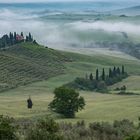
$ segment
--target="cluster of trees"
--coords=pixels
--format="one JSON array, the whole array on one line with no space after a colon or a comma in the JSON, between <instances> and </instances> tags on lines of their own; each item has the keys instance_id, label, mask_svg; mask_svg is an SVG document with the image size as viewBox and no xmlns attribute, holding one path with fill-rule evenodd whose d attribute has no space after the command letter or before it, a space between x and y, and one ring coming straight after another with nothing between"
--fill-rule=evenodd
<instances>
[{"instance_id":1,"label":"cluster of trees","mask_svg":"<svg viewBox=\"0 0 140 140\"><path fill-rule=\"evenodd\" d=\"M99 70L100 69L96 69L96 71L95 78L93 74L94 73L90 73L90 75L87 75L87 73L85 78L76 78L74 81L74 82L69 83L63 86L74 88L76 89L89 90L94 90L102 92L107 92L107 86L109 86L121 81L123 79L127 77L128 75L126 71L125 70L124 66L121 67L123 68L117 67L114 66L113 69L109 68L107 75L106 72L104 68L103 67L102 72L100 75Z\"/></svg>"},{"instance_id":2,"label":"cluster of trees","mask_svg":"<svg viewBox=\"0 0 140 140\"><path fill-rule=\"evenodd\" d=\"M11 118L2 116L0 118L0 139L3 140L17 140L21 139L30 140L94 140L140 140L140 118L139 120L139 124L137 125L130 121L125 119L121 121L115 121L111 124L107 122L97 122L91 123L88 125L83 121L78 122L74 124L70 123L62 122L64 123L59 123L55 122L52 118L47 117L43 119L36 121L38 122L34 121L32 124L31 121L28 125L25 123L23 123L18 126L18 123L14 121L11 121Z\"/></svg>"},{"instance_id":3,"label":"cluster of trees","mask_svg":"<svg viewBox=\"0 0 140 140\"><path fill-rule=\"evenodd\" d=\"M119 68L121 67L115 67L115 65L113 69L109 68L108 73L107 75L104 68L102 69L102 73L100 76L99 71L97 68L96 71L95 79L92 73L89 75L89 80L93 81L91 80L102 81L100 80L104 81L107 85L112 85L117 82L122 80L122 79L127 77L128 76L127 71L126 73L123 65L121 69ZM86 79L88 79L88 75L86 75Z\"/></svg>"},{"instance_id":4,"label":"cluster of trees","mask_svg":"<svg viewBox=\"0 0 140 140\"><path fill-rule=\"evenodd\" d=\"M8 34L3 35L0 39L0 48L5 48L3 47L9 46L22 42L26 41L27 42L31 42L35 41L33 39L33 37L30 32L28 36L27 34L25 38L22 31L20 35L15 32L14 33L10 32L8 36Z\"/></svg>"}]
</instances>

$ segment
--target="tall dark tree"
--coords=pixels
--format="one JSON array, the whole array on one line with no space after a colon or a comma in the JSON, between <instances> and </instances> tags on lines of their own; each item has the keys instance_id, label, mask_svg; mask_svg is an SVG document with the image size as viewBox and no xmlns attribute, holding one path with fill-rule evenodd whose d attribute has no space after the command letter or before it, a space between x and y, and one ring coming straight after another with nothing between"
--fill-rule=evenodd
<instances>
[{"instance_id":1,"label":"tall dark tree","mask_svg":"<svg viewBox=\"0 0 140 140\"><path fill-rule=\"evenodd\" d=\"M15 31L14 34L14 43L17 43L17 37L16 39L17 35Z\"/></svg>"},{"instance_id":2,"label":"tall dark tree","mask_svg":"<svg viewBox=\"0 0 140 140\"><path fill-rule=\"evenodd\" d=\"M119 76L121 73L119 66L116 71Z\"/></svg>"},{"instance_id":3,"label":"tall dark tree","mask_svg":"<svg viewBox=\"0 0 140 140\"><path fill-rule=\"evenodd\" d=\"M102 76L102 80L105 81L105 71L103 67Z\"/></svg>"},{"instance_id":4,"label":"tall dark tree","mask_svg":"<svg viewBox=\"0 0 140 140\"><path fill-rule=\"evenodd\" d=\"M21 36L24 37L23 32L21 32Z\"/></svg>"},{"instance_id":5,"label":"tall dark tree","mask_svg":"<svg viewBox=\"0 0 140 140\"><path fill-rule=\"evenodd\" d=\"M29 37L27 35L26 37L26 42L30 41L29 40Z\"/></svg>"},{"instance_id":6,"label":"tall dark tree","mask_svg":"<svg viewBox=\"0 0 140 140\"><path fill-rule=\"evenodd\" d=\"M117 72L116 74L116 67L114 65L113 72L113 76L116 76Z\"/></svg>"},{"instance_id":7,"label":"tall dark tree","mask_svg":"<svg viewBox=\"0 0 140 140\"><path fill-rule=\"evenodd\" d=\"M122 74L124 74L125 73L124 66L123 64L122 66Z\"/></svg>"},{"instance_id":8,"label":"tall dark tree","mask_svg":"<svg viewBox=\"0 0 140 140\"><path fill-rule=\"evenodd\" d=\"M93 74L91 73L89 77L89 78L92 82L93 78Z\"/></svg>"},{"instance_id":9,"label":"tall dark tree","mask_svg":"<svg viewBox=\"0 0 140 140\"><path fill-rule=\"evenodd\" d=\"M109 68L109 78L112 78L113 77L113 73L111 68Z\"/></svg>"},{"instance_id":10,"label":"tall dark tree","mask_svg":"<svg viewBox=\"0 0 140 140\"><path fill-rule=\"evenodd\" d=\"M27 105L28 109L32 109L33 103L30 97L29 98L28 100L27 98Z\"/></svg>"},{"instance_id":11,"label":"tall dark tree","mask_svg":"<svg viewBox=\"0 0 140 140\"><path fill-rule=\"evenodd\" d=\"M13 45L13 42L14 38L13 33L10 32L9 36L10 40L10 44Z\"/></svg>"},{"instance_id":12,"label":"tall dark tree","mask_svg":"<svg viewBox=\"0 0 140 140\"><path fill-rule=\"evenodd\" d=\"M31 33L30 32L28 38L29 36L29 42L32 42L33 40Z\"/></svg>"},{"instance_id":13,"label":"tall dark tree","mask_svg":"<svg viewBox=\"0 0 140 140\"><path fill-rule=\"evenodd\" d=\"M96 79L98 82L99 78L99 71L100 70L96 69Z\"/></svg>"}]
</instances>

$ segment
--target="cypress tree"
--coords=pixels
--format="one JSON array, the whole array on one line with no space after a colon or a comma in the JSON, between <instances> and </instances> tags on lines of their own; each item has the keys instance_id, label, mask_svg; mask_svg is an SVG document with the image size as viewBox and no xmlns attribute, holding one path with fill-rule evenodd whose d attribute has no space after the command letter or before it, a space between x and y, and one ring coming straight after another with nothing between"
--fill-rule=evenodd
<instances>
[{"instance_id":1,"label":"cypress tree","mask_svg":"<svg viewBox=\"0 0 140 140\"><path fill-rule=\"evenodd\" d=\"M33 40L31 33L29 33L29 42L32 42Z\"/></svg>"},{"instance_id":2,"label":"cypress tree","mask_svg":"<svg viewBox=\"0 0 140 140\"><path fill-rule=\"evenodd\" d=\"M9 35L10 41L11 39L11 35L12 33L10 31Z\"/></svg>"},{"instance_id":3,"label":"cypress tree","mask_svg":"<svg viewBox=\"0 0 140 140\"><path fill-rule=\"evenodd\" d=\"M8 35L6 35L8 34L4 35L5 45L9 45L10 44L10 40Z\"/></svg>"},{"instance_id":4,"label":"cypress tree","mask_svg":"<svg viewBox=\"0 0 140 140\"><path fill-rule=\"evenodd\" d=\"M27 105L28 109L32 109L33 103L30 97L29 98L28 100L27 98Z\"/></svg>"},{"instance_id":5,"label":"cypress tree","mask_svg":"<svg viewBox=\"0 0 140 140\"><path fill-rule=\"evenodd\" d=\"M10 40L10 44L13 45L13 40L14 38L13 33L10 32L9 36Z\"/></svg>"},{"instance_id":6,"label":"cypress tree","mask_svg":"<svg viewBox=\"0 0 140 140\"><path fill-rule=\"evenodd\" d=\"M98 82L99 78L99 71L100 70L96 69L96 79Z\"/></svg>"},{"instance_id":7,"label":"cypress tree","mask_svg":"<svg viewBox=\"0 0 140 140\"><path fill-rule=\"evenodd\" d=\"M21 32L21 36L24 37L23 32Z\"/></svg>"},{"instance_id":8,"label":"cypress tree","mask_svg":"<svg viewBox=\"0 0 140 140\"><path fill-rule=\"evenodd\" d=\"M29 40L29 37L27 35L26 37L26 42L30 41Z\"/></svg>"},{"instance_id":9,"label":"cypress tree","mask_svg":"<svg viewBox=\"0 0 140 140\"><path fill-rule=\"evenodd\" d=\"M109 68L109 78L112 78L113 76L112 70L113 69Z\"/></svg>"},{"instance_id":10,"label":"cypress tree","mask_svg":"<svg viewBox=\"0 0 140 140\"><path fill-rule=\"evenodd\" d=\"M116 70L118 75L120 75L121 74L120 69L118 66L117 70Z\"/></svg>"},{"instance_id":11,"label":"cypress tree","mask_svg":"<svg viewBox=\"0 0 140 140\"><path fill-rule=\"evenodd\" d=\"M17 43L16 35L17 36L16 32L15 31L14 34L14 43Z\"/></svg>"},{"instance_id":12,"label":"cypress tree","mask_svg":"<svg viewBox=\"0 0 140 140\"><path fill-rule=\"evenodd\" d=\"M89 77L89 78L92 82L93 78L92 72Z\"/></svg>"},{"instance_id":13,"label":"cypress tree","mask_svg":"<svg viewBox=\"0 0 140 140\"><path fill-rule=\"evenodd\" d=\"M123 64L122 66L122 74L124 74L125 73L124 66Z\"/></svg>"},{"instance_id":14,"label":"cypress tree","mask_svg":"<svg viewBox=\"0 0 140 140\"><path fill-rule=\"evenodd\" d=\"M102 80L105 81L105 71L103 67L102 76Z\"/></svg>"},{"instance_id":15,"label":"cypress tree","mask_svg":"<svg viewBox=\"0 0 140 140\"><path fill-rule=\"evenodd\" d=\"M116 67L114 65L113 71L113 75L115 78L116 74Z\"/></svg>"}]
</instances>

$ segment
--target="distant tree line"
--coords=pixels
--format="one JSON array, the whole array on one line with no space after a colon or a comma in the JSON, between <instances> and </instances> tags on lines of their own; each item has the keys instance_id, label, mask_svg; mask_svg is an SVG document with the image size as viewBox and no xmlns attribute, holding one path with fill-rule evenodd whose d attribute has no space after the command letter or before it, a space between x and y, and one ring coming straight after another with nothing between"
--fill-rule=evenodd
<instances>
[{"instance_id":1,"label":"distant tree line","mask_svg":"<svg viewBox=\"0 0 140 140\"><path fill-rule=\"evenodd\" d=\"M8 36L8 34L3 35L0 39L0 48L5 48L5 47L14 45L18 43L25 42L36 42L33 38L32 34L30 32L28 35L27 34L25 38L23 32L19 33L21 34L17 34L15 31L14 33L10 32Z\"/></svg>"},{"instance_id":2,"label":"distant tree line","mask_svg":"<svg viewBox=\"0 0 140 140\"><path fill-rule=\"evenodd\" d=\"M66 86L77 89L88 90L94 90L102 92L107 92L107 86L109 86L121 81L125 78L129 76L128 75L126 71L125 70L124 66L123 65L120 69L120 67L116 67L114 66L113 68L109 68L108 72L107 74L104 68L103 68L101 73L100 75L99 69L96 69L96 70L95 76L94 77L93 73L88 74L90 75L86 74L85 78L79 78L79 77L77 78L72 82L65 85L63 86Z\"/></svg>"}]
</instances>

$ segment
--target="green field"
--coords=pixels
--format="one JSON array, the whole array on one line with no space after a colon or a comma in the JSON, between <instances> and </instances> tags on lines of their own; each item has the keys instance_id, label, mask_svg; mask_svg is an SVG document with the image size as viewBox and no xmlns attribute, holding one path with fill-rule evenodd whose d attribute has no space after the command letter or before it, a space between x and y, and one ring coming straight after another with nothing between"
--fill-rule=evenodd
<instances>
[{"instance_id":1,"label":"green field","mask_svg":"<svg viewBox=\"0 0 140 140\"><path fill-rule=\"evenodd\" d=\"M128 78L123 80L123 81L113 85L113 86L110 87L111 90L116 89L114 88L121 87L123 85L125 85L127 87L127 91L130 92L139 93L140 95L140 76L129 76Z\"/></svg>"},{"instance_id":2,"label":"green field","mask_svg":"<svg viewBox=\"0 0 140 140\"><path fill-rule=\"evenodd\" d=\"M97 66L101 71L103 67L107 69L114 66L120 66L124 64L127 71L131 76L119 83L110 88L113 90L116 86L120 86L126 84L129 91L133 91L139 93L140 91L139 82L140 84L140 61L136 59L120 58L104 55L95 55L89 56L78 54L62 52L59 54L56 53L58 59L60 54L60 58L70 60L74 60L71 62L65 61L62 66L63 66L63 73L57 73L58 76L53 75L53 78L46 80L42 78L40 81L25 85L20 86L14 89L0 93L0 114L8 115L14 117L18 119L26 118L31 119L36 119L48 115L55 117L59 121L64 121L64 119L60 119L57 115L52 113L48 110L48 106L49 102L53 99L53 92L54 88L58 87L64 84L73 80L76 76L84 77L86 73L95 72ZM104 94L96 93L92 92L80 91L80 95L84 96L86 102L86 106L84 110L78 113L77 114L75 119L65 119L65 121L70 121L74 122L78 120L85 120L86 122L101 121L109 121L118 120L126 118L136 121L140 113L140 95L123 96L125 95ZM34 105L32 110L28 110L26 101L29 95L31 96ZM51 66L52 72L57 68L55 64L53 66L52 61L52 68ZM33 52L38 54L38 47L36 51L36 49L32 48ZM22 51L21 50L19 60L26 55L22 55ZM32 57L31 56L31 60L36 62L39 60ZM44 57L46 57L45 61L47 60L47 56L44 53ZM16 54L14 49L13 58ZM10 55L13 53L9 50ZM45 62L42 63L45 65ZM43 70L42 68L39 69ZM41 63L41 61L38 62ZM27 51L26 54L27 56ZM62 64L63 60L61 63Z\"/></svg>"},{"instance_id":3,"label":"green field","mask_svg":"<svg viewBox=\"0 0 140 140\"><path fill-rule=\"evenodd\" d=\"M6 49L0 50L0 91L4 91L8 89L14 88L19 86L28 84L37 81L45 80L51 77L64 73L64 67L63 63L67 62L71 60L61 52L57 51L34 44L30 43L21 43Z\"/></svg>"}]
</instances>

